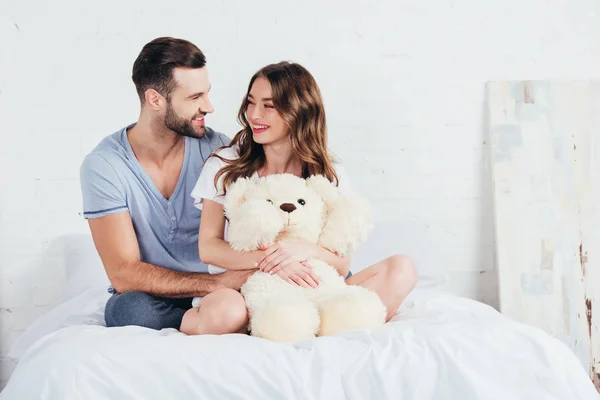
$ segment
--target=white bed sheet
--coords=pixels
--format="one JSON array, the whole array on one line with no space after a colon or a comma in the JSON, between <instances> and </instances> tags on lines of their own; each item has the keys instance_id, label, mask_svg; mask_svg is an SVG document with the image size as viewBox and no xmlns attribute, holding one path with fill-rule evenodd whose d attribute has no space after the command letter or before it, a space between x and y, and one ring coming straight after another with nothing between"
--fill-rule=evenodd
<instances>
[{"instance_id":1,"label":"white bed sheet","mask_svg":"<svg viewBox=\"0 0 600 400\"><path fill-rule=\"evenodd\" d=\"M49 334L26 351L3 392L0 399L145 399L417 399L469 400L474 399L529 400L560 399L571 400L600 398L579 361L564 344L537 329L509 320L488 305L432 290L417 290L412 294L393 321L378 331L354 331L294 344L279 344L243 335L207 336L187 336L171 329L155 331L137 327L109 328L96 324L76 323Z\"/></svg>"}]
</instances>

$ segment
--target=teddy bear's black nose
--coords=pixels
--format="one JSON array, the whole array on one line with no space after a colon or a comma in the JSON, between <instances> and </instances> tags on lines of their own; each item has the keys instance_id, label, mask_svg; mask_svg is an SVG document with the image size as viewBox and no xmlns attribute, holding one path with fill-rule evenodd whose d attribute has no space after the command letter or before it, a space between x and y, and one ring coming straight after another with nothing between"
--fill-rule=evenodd
<instances>
[{"instance_id":1,"label":"teddy bear's black nose","mask_svg":"<svg viewBox=\"0 0 600 400\"><path fill-rule=\"evenodd\" d=\"M296 210L296 206L294 204L290 203L283 203L282 205L281 203L280 209L284 211L285 212L290 213Z\"/></svg>"}]
</instances>

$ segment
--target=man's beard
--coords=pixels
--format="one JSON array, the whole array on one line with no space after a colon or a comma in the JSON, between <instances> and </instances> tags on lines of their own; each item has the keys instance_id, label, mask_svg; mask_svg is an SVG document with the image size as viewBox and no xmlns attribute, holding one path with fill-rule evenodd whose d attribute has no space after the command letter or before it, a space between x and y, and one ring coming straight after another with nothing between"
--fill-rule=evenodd
<instances>
[{"instance_id":1,"label":"man's beard","mask_svg":"<svg viewBox=\"0 0 600 400\"><path fill-rule=\"evenodd\" d=\"M170 101L167 106L167 109L164 122L165 126L179 135L184 136L195 138L199 138L204 136L206 129L202 124L200 129L195 129L191 120L186 120L178 116L173 109Z\"/></svg>"}]
</instances>

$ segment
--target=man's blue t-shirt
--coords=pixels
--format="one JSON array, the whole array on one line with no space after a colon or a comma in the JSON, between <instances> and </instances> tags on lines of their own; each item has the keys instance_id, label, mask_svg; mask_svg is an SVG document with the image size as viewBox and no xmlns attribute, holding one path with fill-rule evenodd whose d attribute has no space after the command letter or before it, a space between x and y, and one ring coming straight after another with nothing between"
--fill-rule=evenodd
<instances>
[{"instance_id":1,"label":"man's blue t-shirt","mask_svg":"<svg viewBox=\"0 0 600 400\"><path fill-rule=\"evenodd\" d=\"M98 218L112 213L129 212L131 217L139 245L141 261L174 270L185 272L207 272L207 265L200 261L198 249L198 234L201 211L194 206L194 200L190 195L197 181L205 161L218 147L229 144L230 138L207 127L205 136L197 139L185 136L185 155L179 179L171 198L166 199L161 193L135 157L128 139L127 131L133 124L103 139L91 153L86 156L81 166L80 173L84 218Z\"/></svg>"}]
</instances>

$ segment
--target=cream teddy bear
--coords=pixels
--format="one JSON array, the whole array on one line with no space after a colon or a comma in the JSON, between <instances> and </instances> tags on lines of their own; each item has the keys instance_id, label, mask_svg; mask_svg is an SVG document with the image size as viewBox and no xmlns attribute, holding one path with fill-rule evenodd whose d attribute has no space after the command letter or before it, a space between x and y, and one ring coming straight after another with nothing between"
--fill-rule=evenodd
<instances>
[{"instance_id":1,"label":"cream teddy bear","mask_svg":"<svg viewBox=\"0 0 600 400\"><path fill-rule=\"evenodd\" d=\"M356 195L342 195L336 186L324 177L319 175L304 179L288 174L277 174L254 180L247 178L240 178L229 187L224 203L224 211L229 223L228 240L232 248L238 251L252 251L279 241L305 241L317 244L341 256L348 256L372 229L372 216L367 201ZM259 271L252 275L241 288L249 313L249 327L251 335L279 342L293 342L328 335L351 329L372 329L384 324L387 311L377 294L363 287L347 285L335 268L318 259L308 259L320 281L318 288L305 288L288 283L275 274L270 274Z\"/></svg>"}]
</instances>

